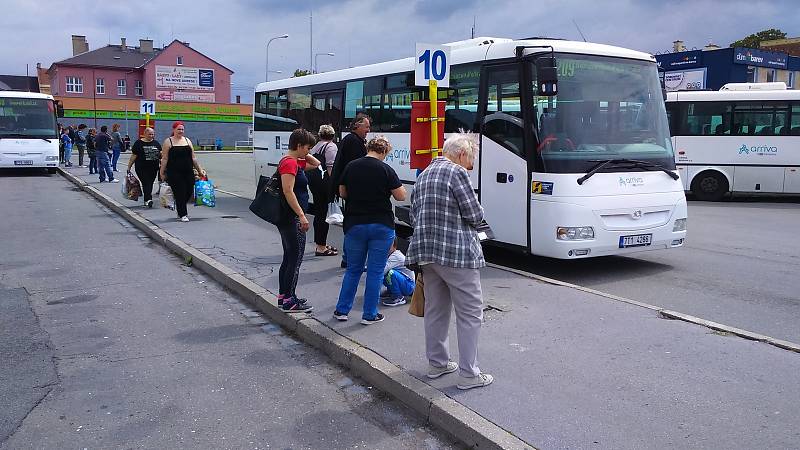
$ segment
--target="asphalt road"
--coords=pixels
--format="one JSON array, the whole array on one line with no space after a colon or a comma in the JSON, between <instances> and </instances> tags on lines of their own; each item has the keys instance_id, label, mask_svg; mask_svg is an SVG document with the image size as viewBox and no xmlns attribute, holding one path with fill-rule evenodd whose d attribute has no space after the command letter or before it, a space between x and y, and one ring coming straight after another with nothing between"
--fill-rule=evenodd
<instances>
[{"instance_id":1,"label":"asphalt road","mask_svg":"<svg viewBox=\"0 0 800 450\"><path fill-rule=\"evenodd\" d=\"M375 391L330 362L323 354L302 344L248 308L200 272L188 266L59 176L16 171L0 173L0 201L4 212L0 228L0 449L84 448L451 448L453 443L428 427L400 404Z\"/></svg>"},{"instance_id":2,"label":"asphalt road","mask_svg":"<svg viewBox=\"0 0 800 450\"><path fill-rule=\"evenodd\" d=\"M797 232L800 221L800 198L747 197L716 203L689 201L688 241L683 248L646 252L624 257L606 257L575 261L566 261L515 254L487 246L487 255L490 261L625 297L793 342L800 342L800 272L800 237ZM220 189L247 197L252 197L255 183L252 154L202 154L200 160Z\"/></svg>"}]
</instances>

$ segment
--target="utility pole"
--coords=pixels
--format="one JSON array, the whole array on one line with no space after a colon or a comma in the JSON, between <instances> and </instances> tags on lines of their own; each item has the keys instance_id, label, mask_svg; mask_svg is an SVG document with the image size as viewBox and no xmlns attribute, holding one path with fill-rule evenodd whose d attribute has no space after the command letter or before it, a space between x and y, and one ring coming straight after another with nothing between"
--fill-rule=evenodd
<instances>
[{"instance_id":1,"label":"utility pole","mask_svg":"<svg viewBox=\"0 0 800 450\"><path fill-rule=\"evenodd\" d=\"M473 16L473 24L471 32L471 38L474 39L475 37L476 20L476 16Z\"/></svg>"},{"instance_id":2,"label":"utility pole","mask_svg":"<svg viewBox=\"0 0 800 450\"><path fill-rule=\"evenodd\" d=\"M310 46L309 50L310 60L309 64L310 66L309 72L313 74L314 69L313 42L313 10L310 10L310 21L309 19L310 27Z\"/></svg>"}]
</instances>

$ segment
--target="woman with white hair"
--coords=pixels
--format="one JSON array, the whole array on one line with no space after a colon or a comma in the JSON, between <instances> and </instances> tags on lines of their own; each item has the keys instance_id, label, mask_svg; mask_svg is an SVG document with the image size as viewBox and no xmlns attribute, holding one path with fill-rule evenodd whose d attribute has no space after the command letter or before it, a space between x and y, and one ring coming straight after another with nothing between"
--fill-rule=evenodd
<instances>
[{"instance_id":1,"label":"woman with white hair","mask_svg":"<svg viewBox=\"0 0 800 450\"><path fill-rule=\"evenodd\" d=\"M319 169L308 172L309 187L313 196L313 216L314 240L316 245L315 256L333 256L338 255L338 250L334 247L327 245L327 237L330 225L326 222L327 214L327 209L332 197L332 190L331 176L334 163L338 150L337 145L332 141L335 137L335 129L330 125L322 125L319 129L318 136L319 140L310 152L320 163Z\"/></svg>"},{"instance_id":2,"label":"woman with white hair","mask_svg":"<svg viewBox=\"0 0 800 450\"><path fill-rule=\"evenodd\" d=\"M477 142L471 134L459 133L450 136L444 143L442 156L434 158L418 178L411 196L411 219L414 230L408 250L407 263L420 266L423 276L425 300L424 317L426 353L429 363L428 377L433 379L460 369L458 389L468 389L490 385L494 377L480 371L477 360L479 335L483 317L482 298L479 270L485 263L476 228L482 222L484 213L472 186L468 171L472 169L478 148ZM451 310L455 309L459 356L459 363L450 360L448 338Z\"/></svg>"}]
</instances>

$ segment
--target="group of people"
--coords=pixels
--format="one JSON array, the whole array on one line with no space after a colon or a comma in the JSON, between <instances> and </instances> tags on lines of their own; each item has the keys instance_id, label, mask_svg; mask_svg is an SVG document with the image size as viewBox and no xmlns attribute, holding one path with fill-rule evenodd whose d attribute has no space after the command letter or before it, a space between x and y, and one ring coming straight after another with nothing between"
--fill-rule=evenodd
<instances>
[{"instance_id":1,"label":"group of people","mask_svg":"<svg viewBox=\"0 0 800 450\"><path fill-rule=\"evenodd\" d=\"M146 128L140 138L136 140L130 148L132 153L127 166L127 173L131 173L132 166L141 184L145 207L153 208L152 196L154 183L164 181L168 183L174 196L178 221L189 222L187 206L194 192L195 174L205 178L206 173L195 157L192 142L185 135L185 125L182 121L173 122L171 135L161 143L155 140L155 132L153 128ZM95 128L89 128L83 123L74 128L70 126L64 127L60 126L60 141L65 167L72 167L71 158L73 148L77 147L79 159L78 167L84 167L84 152L88 155L89 174L99 174L99 182L119 183L119 179L113 174L117 171L117 163L122 150L128 148L129 144L119 131L121 125L114 123L110 134L106 125L100 126L99 134Z\"/></svg>"},{"instance_id":2,"label":"group of people","mask_svg":"<svg viewBox=\"0 0 800 450\"><path fill-rule=\"evenodd\" d=\"M156 180L168 182L175 200L175 206L179 222L189 222L187 205L193 195L196 173L203 178L207 174L196 159L191 140L185 136L185 124L181 121L177 121L172 124L172 133L161 144L155 140L155 132L153 128L146 128L142 136L133 143L131 156L128 162L127 170L129 174L133 166L142 187L143 200L146 207L152 208L153 204L152 195L153 186Z\"/></svg>"},{"instance_id":3,"label":"group of people","mask_svg":"<svg viewBox=\"0 0 800 450\"><path fill-rule=\"evenodd\" d=\"M88 155L90 175L101 170L97 163L97 151L99 150L107 155L108 162L112 172L117 172L117 165L121 152L130 149L130 139L128 135L122 136L120 132L120 123L114 123L110 134L106 125L100 127L100 133L107 135L107 139L102 139L101 146L97 146L98 129L88 127L84 124L79 124L76 128L70 125L65 127L58 123L60 140L60 162L66 167L72 167L71 157L74 150L78 150L78 167L87 167L84 163L84 154ZM113 174L108 177L110 182L114 182ZM105 179L104 175L101 180Z\"/></svg>"},{"instance_id":4,"label":"group of people","mask_svg":"<svg viewBox=\"0 0 800 450\"><path fill-rule=\"evenodd\" d=\"M280 160L277 170L287 210L283 220L277 224L283 246L283 257L279 272L278 304L285 312L311 312L313 306L296 292L309 223L306 213L309 207L309 189L314 196L314 226L315 254L319 256L336 256L339 250L326 244L328 227L326 221L328 203L337 196L343 205L345 233L341 266L346 268L333 317L340 321L348 321L362 274L366 273L361 325L371 325L386 320L378 305L397 306L407 303L405 298L415 290L415 278L410 266L422 275L425 300L424 312L426 352L430 365L427 376L433 379L460 369L459 389L468 389L489 385L494 377L480 371L477 361L478 341L483 315L479 268L486 266L476 228L483 220L483 212L470 180L469 173L477 156L478 146L473 136L465 133L454 134L445 141L441 156L434 158L428 167L420 173L410 198L413 233L406 258L396 247L395 222L391 200L404 201L408 193L393 168L383 161L393 148L385 136L378 135L367 141L366 137L370 130L370 119L361 115L352 122L349 134L342 139L340 149L333 141L334 129L326 124L319 129L320 142L307 130L297 129L290 135L288 153ZM450 359L448 336L451 312L455 309L459 354L459 363ZM385 295L381 295L381 286L385 286Z\"/></svg>"}]
</instances>

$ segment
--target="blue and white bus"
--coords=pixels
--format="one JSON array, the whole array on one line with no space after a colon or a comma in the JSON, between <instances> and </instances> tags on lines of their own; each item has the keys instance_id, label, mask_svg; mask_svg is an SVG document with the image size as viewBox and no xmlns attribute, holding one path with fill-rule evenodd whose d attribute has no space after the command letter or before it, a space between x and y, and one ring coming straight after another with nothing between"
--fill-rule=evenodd
<instances>
[{"instance_id":1,"label":"blue and white bus","mask_svg":"<svg viewBox=\"0 0 800 450\"><path fill-rule=\"evenodd\" d=\"M537 255L568 259L682 247L686 233L687 208L682 184L677 174L657 66L652 55L617 47L566 40L479 38L447 44L451 47L451 76L448 88L440 88L439 99L446 101L445 133L464 129L478 133L481 148L472 178L495 239L490 243ZM255 91L254 125L255 175L272 175L281 156L286 152L290 131L300 126L315 132L321 124L332 124L340 133L359 112L372 117L372 134L386 134L395 151L387 160L410 190L414 187L415 171L410 168L410 102L427 99L427 88L414 86L415 57L405 59L259 84ZM557 68L557 95L539 95L539 61L554 57Z\"/></svg>"},{"instance_id":2,"label":"blue and white bus","mask_svg":"<svg viewBox=\"0 0 800 450\"><path fill-rule=\"evenodd\" d=\"M716 201L733 192L748 193L777 193L800 194L800 91L787 90L785 83L729 83L719 91L682 91L668 93L667 107L678 169L684 183L684 189L692 192L700 200Z\"/></svg>"}]
</instances>

